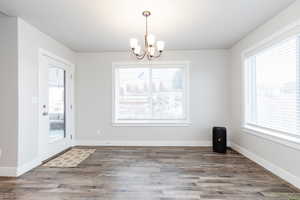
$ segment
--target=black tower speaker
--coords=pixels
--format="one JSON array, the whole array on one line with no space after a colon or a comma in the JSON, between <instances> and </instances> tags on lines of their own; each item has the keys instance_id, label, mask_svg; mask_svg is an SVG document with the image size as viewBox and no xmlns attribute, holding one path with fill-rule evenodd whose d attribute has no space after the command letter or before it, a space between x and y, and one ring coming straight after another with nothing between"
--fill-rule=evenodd
<instances>
[{"instance_id":1,"label":"black tower speaker","mask_svg":"<svg viewBox=\"0 0 300 200\"><path fill-rule=\"evenodd\" d=\"M219 153L226 153L227 148L227 144L226 129L225 127L213 127L213 151Z\"/></svg>"}]
</instances>

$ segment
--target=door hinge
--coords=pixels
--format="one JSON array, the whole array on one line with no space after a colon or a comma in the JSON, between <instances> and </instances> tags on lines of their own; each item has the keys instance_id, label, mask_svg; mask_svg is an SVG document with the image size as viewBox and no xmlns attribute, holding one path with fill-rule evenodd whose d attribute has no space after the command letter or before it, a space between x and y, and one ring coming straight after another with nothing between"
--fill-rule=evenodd
<instances>
[{"instance_id":1,"label":"door hinge","mask_svg":"<svg viewBox=\"0 0 300 200\"><path fill-rule=\"evenodd\" d=\"M70 109L73 109L73 107L74 106L70 105Z\"/></svg>"},{"instance_id":2,"label":"door hinge","mask_svg":"<svg viewBox=\"0 0 300 200\"><path fill-rule=\"evenodd\" d=\"M71 134L70 137L71 141L73 138L73 136Z\"/></svg>"},{"instance_id":3,"label":"door hinge","mask_svg":"<svg viewBox=\"0 0 300 200\"><path fill-rule=\"evenodd\" d=\"M71 73L70 78L73 79L73 75Z\"/></svg>"}]
</instances>

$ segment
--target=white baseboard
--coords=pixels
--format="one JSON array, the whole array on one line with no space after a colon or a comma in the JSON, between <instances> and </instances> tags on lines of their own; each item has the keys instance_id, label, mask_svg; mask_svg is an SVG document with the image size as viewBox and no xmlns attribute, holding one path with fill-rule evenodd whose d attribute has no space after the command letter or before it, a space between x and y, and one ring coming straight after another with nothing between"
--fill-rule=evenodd
<instances>
[{"instance_id":1,"label":"white baseboard","mask_svg":"<svg viewBox=\"0 0 300 200\"><path fill-rule=\"evenodd\" d=\"M41 160L40 159L36 159L32 161L24 164L23 165L18 167L17 170L17 176L20 176L33 169L37 167L42 164Z\"/></svg>"},{"instance_id":2,"label":"white baseboard","mask_svg":"<svg viewBox=\"0 0 300 200\"><path fill-rule=\"evenodd\" d=\"M16 177L17 175L17 168L15 167L0 167L0 177Z\"/></svg>"},{"instance_id":3,"label":"white baseboard","mask_svg":"<svg viewBox=\"0 0 300 200\"><path fill-rule=\"evenodd\" d=\"M16 167L0 167L0 177L16 177L20 176L29 171L35 168L41 164L39 158L28 163L23 164L22 166Z\"/></svg>"},{"instance_id":4,"label":"white baseboard","mask_svg":"<svg viewBox=\"0 0 300 200\"><path fill-rule=\"evenodd\" d=\"M210 141L105 141L87 140L78 140L74 141L74 146L198 146L207 147L212 146L212 142Z\"/></svg>"},{"instance_id":5,"label":"white baseboard","mask_svg":"<svg viewBox=\"0 0 300 200\"><path fill-rule=\"evenodd\" d=\"M231 143L231 148L235 150L251 160L255 162L279 177L288 182L296 187L300 189L300 177L298 177L272 163L268 161L263 158L252 152L251 152L245 148L238 145L232 142Z\"/></svg>"}]
</instances>

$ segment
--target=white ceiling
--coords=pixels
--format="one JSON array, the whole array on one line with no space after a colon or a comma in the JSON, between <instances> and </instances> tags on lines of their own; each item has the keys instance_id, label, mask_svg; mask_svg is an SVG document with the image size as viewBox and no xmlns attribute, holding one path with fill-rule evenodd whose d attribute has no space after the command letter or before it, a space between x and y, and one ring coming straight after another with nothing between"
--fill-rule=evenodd
<instances>
[{"instance_id":1,"label":"white ceiling","mask_svg":"<svg viewBox=\"0 0 300 200\"><path fill-rule=\"evenodd\" d=\"M142 39L144 32L144 19L141 15L142 11L147 9L153 12L150 21L150 29L157 38L166 41L166 50L189 50L219 48L228 48L241 39L251 31L272 17L295 1L296 0L0 0L0 10L10 15L19 16L42 31L76 51L81 52L112 51L118 51L127 50L129 45L128 40L132 37L138 37Z\"/></svg>"}]
</instances>

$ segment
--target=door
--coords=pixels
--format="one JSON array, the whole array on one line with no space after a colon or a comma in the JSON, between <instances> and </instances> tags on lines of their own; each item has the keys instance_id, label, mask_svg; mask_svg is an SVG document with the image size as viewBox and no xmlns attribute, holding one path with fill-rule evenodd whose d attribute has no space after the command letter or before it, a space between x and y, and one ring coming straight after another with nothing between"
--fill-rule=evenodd
<instances>
[{"instance_id":1,"label":"door","mask_svg":"<svg viewBox=\"0 0 300 200\"><path fill-rule=\"evenodd\" d=\"M72 108L73 97L72 94L73 85L72 76L72 66L64 62L60 59L45 52L40 52L39 81L39 134L40 138L39 143L40 143L39 147L40 157L42 161L47 159L56 154L70 147L71 146L73 117Z\"/></svg>"}]
</instances>

